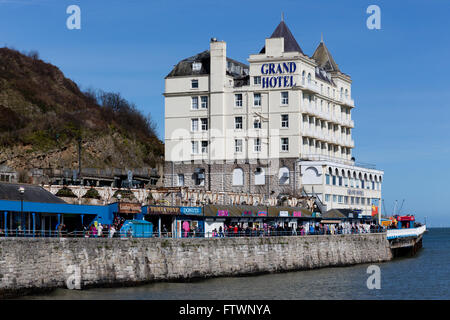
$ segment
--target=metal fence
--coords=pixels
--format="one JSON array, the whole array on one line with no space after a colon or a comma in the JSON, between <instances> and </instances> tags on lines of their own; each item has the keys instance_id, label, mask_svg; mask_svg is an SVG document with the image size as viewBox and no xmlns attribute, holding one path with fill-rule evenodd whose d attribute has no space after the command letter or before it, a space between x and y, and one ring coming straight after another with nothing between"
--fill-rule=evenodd
<instances>
[{"instance_id":1,"label":"metal fence","mask_svg":"<svg viewBox=\"0 0 450 320\"><path fill-rule=\"evenodd\" d=\"M251 230L232 232L234 231L216 232L182 232L178 234L171 232L140 232L120 231L110 232L107 230L101 233L90 231L74 231L70 232L64 231L36 230L0 230L0 237L19 238L41 238L45 237L54 238L116 238L186 238L228 238L251 237L268 237L291 236L322 235L358 234L379 233L386 232L385 228L377 227L369 230L361 229L328 231L322 230L309 231L289 230Z\"/></svg>"}]
</instances>

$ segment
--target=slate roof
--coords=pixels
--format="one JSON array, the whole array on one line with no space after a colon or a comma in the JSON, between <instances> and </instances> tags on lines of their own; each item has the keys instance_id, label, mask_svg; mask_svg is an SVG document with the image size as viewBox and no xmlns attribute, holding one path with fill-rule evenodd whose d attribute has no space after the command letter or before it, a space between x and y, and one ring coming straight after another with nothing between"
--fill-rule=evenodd
<instances>
[{"instance_id":1,"label":"slate roof","mask_svg":"<svg viewBox=\"0 0 450 320\"><path fill-rule=\"evenodd\" d=\"M296 40L287 26L284 21L281 21L280 23L272 34L270 38L284 38L284 52L299 52L303 54L303 52ZM265 52L265 46L261 49L260 54Z\"/></svg>"},{"instance_id":2,"label":"slate roof","mask_svg":"<svg viewBox=\"0 0 450 320\"><path fill-rule=\"evenodd\" d=\"M319 45L316 49L312 57L317 63L319 67L324 69L325 71L330 72L340 72L340 70L334 59L326 46L322 40Z\"/></svg>"},{"instance_id":3,"label":"slate roof","mask_svg":"<svg viewBox=\"0 0 450 320\"><path fill-rule=\"evenodd\" d=\"M66 202L49 192L40 186L27 184L5 183L0 183L0 200L7 200L20 201L21 197L18 189L22 186L25 190L23 197L23 202L30 202L53 203L58 203L62 204Z\"/></svg>"},{"instance_id":4,"label":"slate roof","mask_svg":"<svg viewBox=\"0 0 450 320\"><path fill-rule=\"evenodd\" d=\"M198 54L185 59L177 63L170 73L166 77L186 76L197 75L206 75L210 74L210 53L208 49ZM231 65L239 66L243 69L249 69L249 66L245 64L232 59L227 57L227 69L227 74L236 77L241 77L245 75L242 73L235 72L231 69L228 66ZM200 70L193 70L192 65L195 62L200 62L201 66Z\"/></svg>"}]
</instances>

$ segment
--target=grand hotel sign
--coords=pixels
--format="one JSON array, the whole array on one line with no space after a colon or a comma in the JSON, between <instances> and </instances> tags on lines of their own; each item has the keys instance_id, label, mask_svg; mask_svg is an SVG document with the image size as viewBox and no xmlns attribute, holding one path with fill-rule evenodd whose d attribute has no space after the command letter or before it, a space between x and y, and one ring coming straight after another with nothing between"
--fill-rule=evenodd
<instances>
[{"instance_id":1,"label":"grand hotel sign","mask_svg":"<svg viewBox=\"0 0 450 320\"><path fill-rule=\"evenodd\" d=\"M266 63L261 66L262 82L262 88L286 88L295 86L293 73L296 71L296 62L284 62L282 63Z\"/></svg>"}]
</instances>

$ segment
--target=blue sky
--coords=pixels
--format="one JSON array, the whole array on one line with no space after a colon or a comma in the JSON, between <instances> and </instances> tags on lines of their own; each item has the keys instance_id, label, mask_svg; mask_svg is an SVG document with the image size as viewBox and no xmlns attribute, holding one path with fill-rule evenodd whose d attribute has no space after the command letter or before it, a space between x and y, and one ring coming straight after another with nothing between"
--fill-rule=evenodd
<instances>
[{"instance_id":1,"label":"blue sky","mask_svg":"<svg viewBox=\"0 0 450 320\"><path fill-rule=\"evenodd\" d=\"M353 135L356 146L353 153L357 161L375 164L385 171L383 195L387 212L392 213L395 200L405 200L402 213L415 213L420 220L427 216L427 222L432 226L450 226L449 191L447 184L450 180L450 107L450 35L450 2L446 0L411 1L301 1L297 0L259 1L215 1L209 0L185 1L155 0L151 1L49 0L0 0L0 46L6 45L21 51L38 50L42 59L57 66L83 89L91 87L121 93L157 122L160 139L164 134L164 78L178 61L207 49L211 36L226 41L230 58L245 62L249 54L257 53L278 24L283 11L287 24L305 53L312 56L323 31L325 42L342 71L350 75L354 81L352 89L356 105L352 116L355 121ZM81 7L81 30L67 30L66 25L66 8L73 3ZM381 9L381 30L369 30L366 26L366 7L376 3Z\"/></svg>"}]
</instances>

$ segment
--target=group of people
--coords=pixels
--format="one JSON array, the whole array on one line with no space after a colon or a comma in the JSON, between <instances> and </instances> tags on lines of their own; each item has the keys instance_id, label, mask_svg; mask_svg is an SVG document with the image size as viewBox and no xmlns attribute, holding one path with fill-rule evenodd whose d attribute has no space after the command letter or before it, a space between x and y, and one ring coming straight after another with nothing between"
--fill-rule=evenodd
<instances>
[{"instance_id":1,"label":"group of people","mask_svg":"<svg viewBox=\"0 0 450 320\"><path fill-rule=\"evenodd\" d=\"M107 237L109 238L118 237L121 229L126 219L116 216L112 224L107 224L103 225L100 223L92 224L88 227L84 226L84 238L95 237ZM126 236L130 236L131 230Z\"/></svg>"},{"instance_id":2,"label":"group of people","mask_svg":"<svg viewBox=\"0 0 450 320\"><path fill-rule=\"evenodd\" d=\"M264 236L288 236L311 235L324 235L347 234L355 234L379 232L383 231L383 228L373 223L355 223L347 222L336 224L308 223L298 225L278 224L273 225L265 224L261 227L256 225L250 226L245 224L224 225L224 227L214 228L212 232L207 234L208 237L241 237Z\"/></svg>"}]
</instances>

